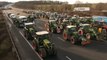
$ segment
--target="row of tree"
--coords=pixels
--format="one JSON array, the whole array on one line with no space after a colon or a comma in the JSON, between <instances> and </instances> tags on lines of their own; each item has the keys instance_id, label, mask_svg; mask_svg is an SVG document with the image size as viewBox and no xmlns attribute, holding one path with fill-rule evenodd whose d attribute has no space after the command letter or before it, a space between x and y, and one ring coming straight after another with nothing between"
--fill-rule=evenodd
<instances>
[{"instance_id":1,"label":"row of tree","mask_svg":"<svg viewBox=\"0 0 107 60\"><path fill-rule=\"evenodd\" d=\"M61 12L65 12L69 13L72 12L75 7L90 7L92 13L98 14L97 13L102 11L103 10L107 10L107 3L103 3L93 4L85 3L87 4L71 4L73 5L69 4L62 3L52 2L52 1L48 3L46 2L38 1L42 3L38 3L37 1L26 2L22 1L24 2L19 2L15 3L15 5L14 6L18 8L29 9L33 9L40 10L49 11L54 12L52 11ZM101 14L101 13L100 12L100 14Z\"/></svg>"}]
</instances>

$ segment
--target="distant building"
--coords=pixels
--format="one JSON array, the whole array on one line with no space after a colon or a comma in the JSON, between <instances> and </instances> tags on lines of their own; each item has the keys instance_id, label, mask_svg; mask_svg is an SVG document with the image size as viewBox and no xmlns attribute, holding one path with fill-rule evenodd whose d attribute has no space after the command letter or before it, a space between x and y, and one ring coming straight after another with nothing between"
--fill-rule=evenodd
<instances>
[{"instance_id":1,"label":"distant building","mask_svg":"<svg viewBox=\"0 0 107 60\"><path fill-rule=\"evenodd\" d=\"M75 7L73 11L90 11L90 7Z\"/></svg>"}]
</instances>

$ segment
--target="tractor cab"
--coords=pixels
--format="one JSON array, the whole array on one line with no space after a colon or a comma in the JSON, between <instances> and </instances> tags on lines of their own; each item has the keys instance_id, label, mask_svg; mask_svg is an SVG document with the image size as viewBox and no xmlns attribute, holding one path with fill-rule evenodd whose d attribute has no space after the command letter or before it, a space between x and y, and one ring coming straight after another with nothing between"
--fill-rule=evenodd
<instances>
[{"instance_id":1,"label":"tractor cab","mask_svg":"<svg viewBox=\"0 0 107 60\"><path fill-rule=\"evenodd\" d=\"M33 40L34 39L36 30L34 26L34 23L30 22L31 23L24 23L24 36L29 40Z\"/></svg>"},{"instance_id":2,"label":"tractor cab","mask_svg":"<svg viewBox=\"0 0 107 60\"><path fill-rule=\"evenodd\" d=\"M90 24L80 24L80 27L85 28L89 28L90 26Z\"/></svg>"},{"instance_id":3,"label":"tractor cab","mask_svg":"<svg viewBox=\"0 0 107 60\"><path fill-rule=\"evenodd\" d=\"M28 23L24 23L25 27L26 28L30 28L34 26L34 23L30 22Z\"/></svg>"},{"instance_id":4,"label":"tractor cab","mask_svg":"<svg viewBox=\"0 0 107 60\"><path fill-rule=\"evenodd\" d=\"M56 20L49 20L49 23L54 22L56 22Z\"/></svg>"},{"instance_id":5,"label":"tractor cab","mask_svg":"<svg viewBox=\"0 0 107 60\"><path fill-rule=\"evenodd\" d=\"M28 21L29 22L33 22L34 21L36 17L34 15L30 15L27 17Z\"/></svg>"},{"instance_id":6,"label":"tractor cab","mask_svg":"<svg viewBox=\"0 0 107 60\"><path fill-rule=\"evenodd\" d=\"M9 16L12 20L14 24L17 22L16 17L17 19L17 15L11 13Z\"/></svg>"},{"instance_id":7,"label":"tractor cab","mask_svg":"<svg viewBox=\"0 0 107 60\"><path fill-rule=\"evenodd\" d=\"M107 24L107 17L105 16L94 16L92 17L94 21L94 25L99 27L103 27L102 26Z\"/></svg>"},{"instance_id":8,"label":"tractor cab","mask_svg":"<svg viewBox=\"0 0 107 60\"><path fill-rule=\"evenodd\" d=\"M97 35L95 30L93 30L95 29L91 27L90 24L82 24L81 23L80 28L78 31L83 33L81 35L87 36L85 37L89 39L96 40L97 39ZM90 38L86 37L89 36L90 36Z\"/></svg>"},{"instance_id":9,"label":"tractor cab","mask_svg":"<svg viewBox=\"0 0 107 60\"><path fill-rule=\"evenodd\" d=\"M27 17L25 16L19 16L17 19L16 26L20 28L23 28L24 27L24 23L27 22Z\"/></svg>"},{"instance_id":10,"label":"tractor cab","mask_svg":"<svg viewBox=\"0 0 107 60\"><path fill-rule=\"evenodd\" d=\"M27 22L27 17L25 16L19 16L19 18L18 19L22 21L20 22Z\"/></svg>"},{"instance_id":11,"label":"tractor cab","mask_svg":"<svg viewBox=\"0 0 107 60\"><path fill-rule=\"evenodd\" d=\"M63 19L62 22L62 24L66 24L69 23L69 19Z\"/></svg>"},{"instance_id":12,"label":"tractor cab","mask_svg":"<svg viewBox=\"0 0 107 60\"><path fill-rule=\"evenodd\" d=\"M42 44L45 43L50 43L49 38L49 32L45 31L38 31L40 32L36 32L36 34L37 38L41 45L42 42Z\"/></svg>"},{"instance_id":13,"label":"tractor cab","mask_svg":"<svg viewBox=\"0 0 107 60\"><path fill-rule=\"evenodd\" d=\"M48 24L49 22L49 27L55 27L56 25L56 20L49 20Z\"/></svg>"},{"instance_id":14,"label":"tractor cab","mask_svg":"<svg viewBox=\"0 0 107 60\"><path fill-rule=\"evenodd\" d=\"M49 20L57 20L53 17L50 17Z\"/></svg>"},{"instance_id":15,"label":"tractor cab","mask_svg":"<svg viewBox=\"0 0 107 60\"><path fill-rule=\"evenodd\" d=\"M70 41L70 36L72 36L76 31L76 26L74 25L69 25L68 27L67 25L63 32L63 36L65 40L69 39Z\"/></svg>"},{"instance_id":16,"label":"tractor cab","mask_svg":"<svg viewBox=\"0 0 107 60\"><path fill-rule=\"evenodd\" d=\"M46 39L49 38L49 32L45 31L38 31L40 32L36 32L36 35L40 38L41 38L45 39L46 37Z\"/></svg>"},{"instance_id":17,"label":"tractor cab","mask_svg":"<svg viewBox=\"0 0 107 60\"><path fill-rule=\"evenodd\" d=\"M98 39L101 40L107 40L107 17L105 16L93 16L94 22L94 26L96 29L97 34L98 32L97 36L98 34Z\"/></svg>"},{"instance_id":18,"label":"tractor cab","mask_svg":"<svg viewBox=\"0 0 107 60\"><path fill-rule=\"evenodd\" d=\"M16 18L16 15L14 14L10 14L9 17L12 18Z\"/></svg>"},{"instance_id":19,"label":"tractor cab","mask_svg":"<svg viewBox=\"0 0 107 60\"><path fill-rule=\"evenodd\" d=\"M49 20L49 31L53 33L53 32L56 33L61 33L63 28L62 24L60 24L55 20Z\"/></svg>"},{"instance_id":20,"label":"tractor cab","mask_svg":"<svg viewBox=\"0 0 107 60\"><path fill-rule=\"evenodd\" d=\"M49 36L49 32L45 31L38 31L40 32L36 32L36 38L33 42L33 46L38 53L42 58L44 58L51 55L56 55L56 50L53 43L50 41Z\"/></svg>"},{"instance_id":21,"label":"tractor cab","mask_svg":"<svg viewBox=\"0 0 107 60\"><path fill-rule=\"evenodd\" d=\"M88 31L91 29L90 24L80 24L80 26L79 30L83 30L84 33L90 32Z\"/></svg>"},{"instance_id":22,"label":"tractor cab","mask_svg":"<svg viewBox=\"0 0 107 60\"><path fill-rule=\"evenodd\" d=\"M71 17L69 20L70 24L75 25L76 25L77 22L79 18L75 17Z\"/></svg>"},{"instance_id":23,"label":"tractor cab","mask_svg":"<svg viewBox=\"0 0 107 60\"><path fill-rule=\"evenodd\" d=\"M34 23L30 22L31 23L24 23L24 29L30 33L34 35L34 34L36 31L34 27Z\"/></svg>"},{"instance_id":24,"label":"tractor cab","mask_svg":"<svg viewBox=\"0 0 107 60\"><path fill-rule=\"evenodd\" d=\"M81 17L80 20L81 23L86 24L90 24L94 22L95 21L91 18L93 17Z\"/></svg>"},{"instance_id":25,"label":"tractor cab","mask_svg":"<svg viewBox=\"0 0 107 60\"><path fill-rule=\"evenodd\" d=\"M76 32L76 26L74 25L70 25L68 26L67 27L68 33L71 33Z\"/></svg>"}]
</instances>

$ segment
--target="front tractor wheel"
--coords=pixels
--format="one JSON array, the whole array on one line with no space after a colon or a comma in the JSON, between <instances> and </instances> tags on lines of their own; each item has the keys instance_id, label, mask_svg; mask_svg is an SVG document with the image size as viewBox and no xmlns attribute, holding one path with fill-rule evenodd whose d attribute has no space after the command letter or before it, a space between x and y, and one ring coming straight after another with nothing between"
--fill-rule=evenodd
<instances>
[{"instance_id":1,"label":"front tractor wheel","mask_svg":"<svg viewBox=\"0 0 107 60\"><path fill-rule=\"evenodd\" d=\"M32 47L35 49L36 49L36 45L33 41L32 43Z\"/></svg>"},{"instance_id":2,"label":"front tractor wheel","mask_svg":"<svg viewBox=\"0 0 107 60\"><path fill-rule=\"evenodd\" d=\"M74 46L75 42L75 38L74 37L70 37L71 44L73 44Z\"/></svg>"},{"instance_id":3,"label":"front tractor wheel","mask_svg":"<svg viewBox=\"0 0 107 60\"><path fill-rule=\"evenodd\" d=\"M46 50L44 48L40 48L39 51L39 55L43 58L45 58L47 55Z\"/></svg>"},{"instance_id":4,"label":"front tractor wheel","mask_svg":"<svg viewBox=\"0 0 107 60\"><path fill-rule=\"evenodd\" d=\"M61 29L59 28L57 28L56 32L59 33L61 32Z\"/></svg>"},{"instance_id":5,"label":"front tractor wheel","mask_svg":"<svg viewBox=\"0 0 107 60\"><path fill-rule=\"evenodd\" d=\"M88 33L87 32L86 37L89 41L91 38L91 37L90 33Z\"/></svg>"},{"instance_id":6,"label":"front tractor wheel","mask_svg":"<svg viewBox=\"0 0 107 60\"><path fill-rule=\"evenodd\" d=\"M63 37L65 41L66 40L69 39L67 37L67 33L63 33Z\"/></svg>"}]
</instances>

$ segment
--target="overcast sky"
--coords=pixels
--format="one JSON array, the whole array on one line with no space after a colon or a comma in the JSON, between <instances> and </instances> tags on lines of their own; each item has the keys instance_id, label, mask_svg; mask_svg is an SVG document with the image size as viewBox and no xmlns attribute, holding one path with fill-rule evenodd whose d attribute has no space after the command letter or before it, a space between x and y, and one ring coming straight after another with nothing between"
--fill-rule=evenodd
<instances>
[{"instance_id":1,"label":"overcast sky","mask_svg":"<svg viewBox=\"0 0 107 60\"><path fill-rule=\"evenodd\" d=\"M106 2L107 4L107 0L78 0L80 1L84 3L86 2L93 3L97 3L101 2L105 3ZM53 0L56 1L66 1L72 4L76 2L77 0ZM28 0L0 0L1 1L7 1L11 2L24 1L30 1ZM35 0L35 1L36 1L37 0Z\"/></svg>"}]
</instances>

